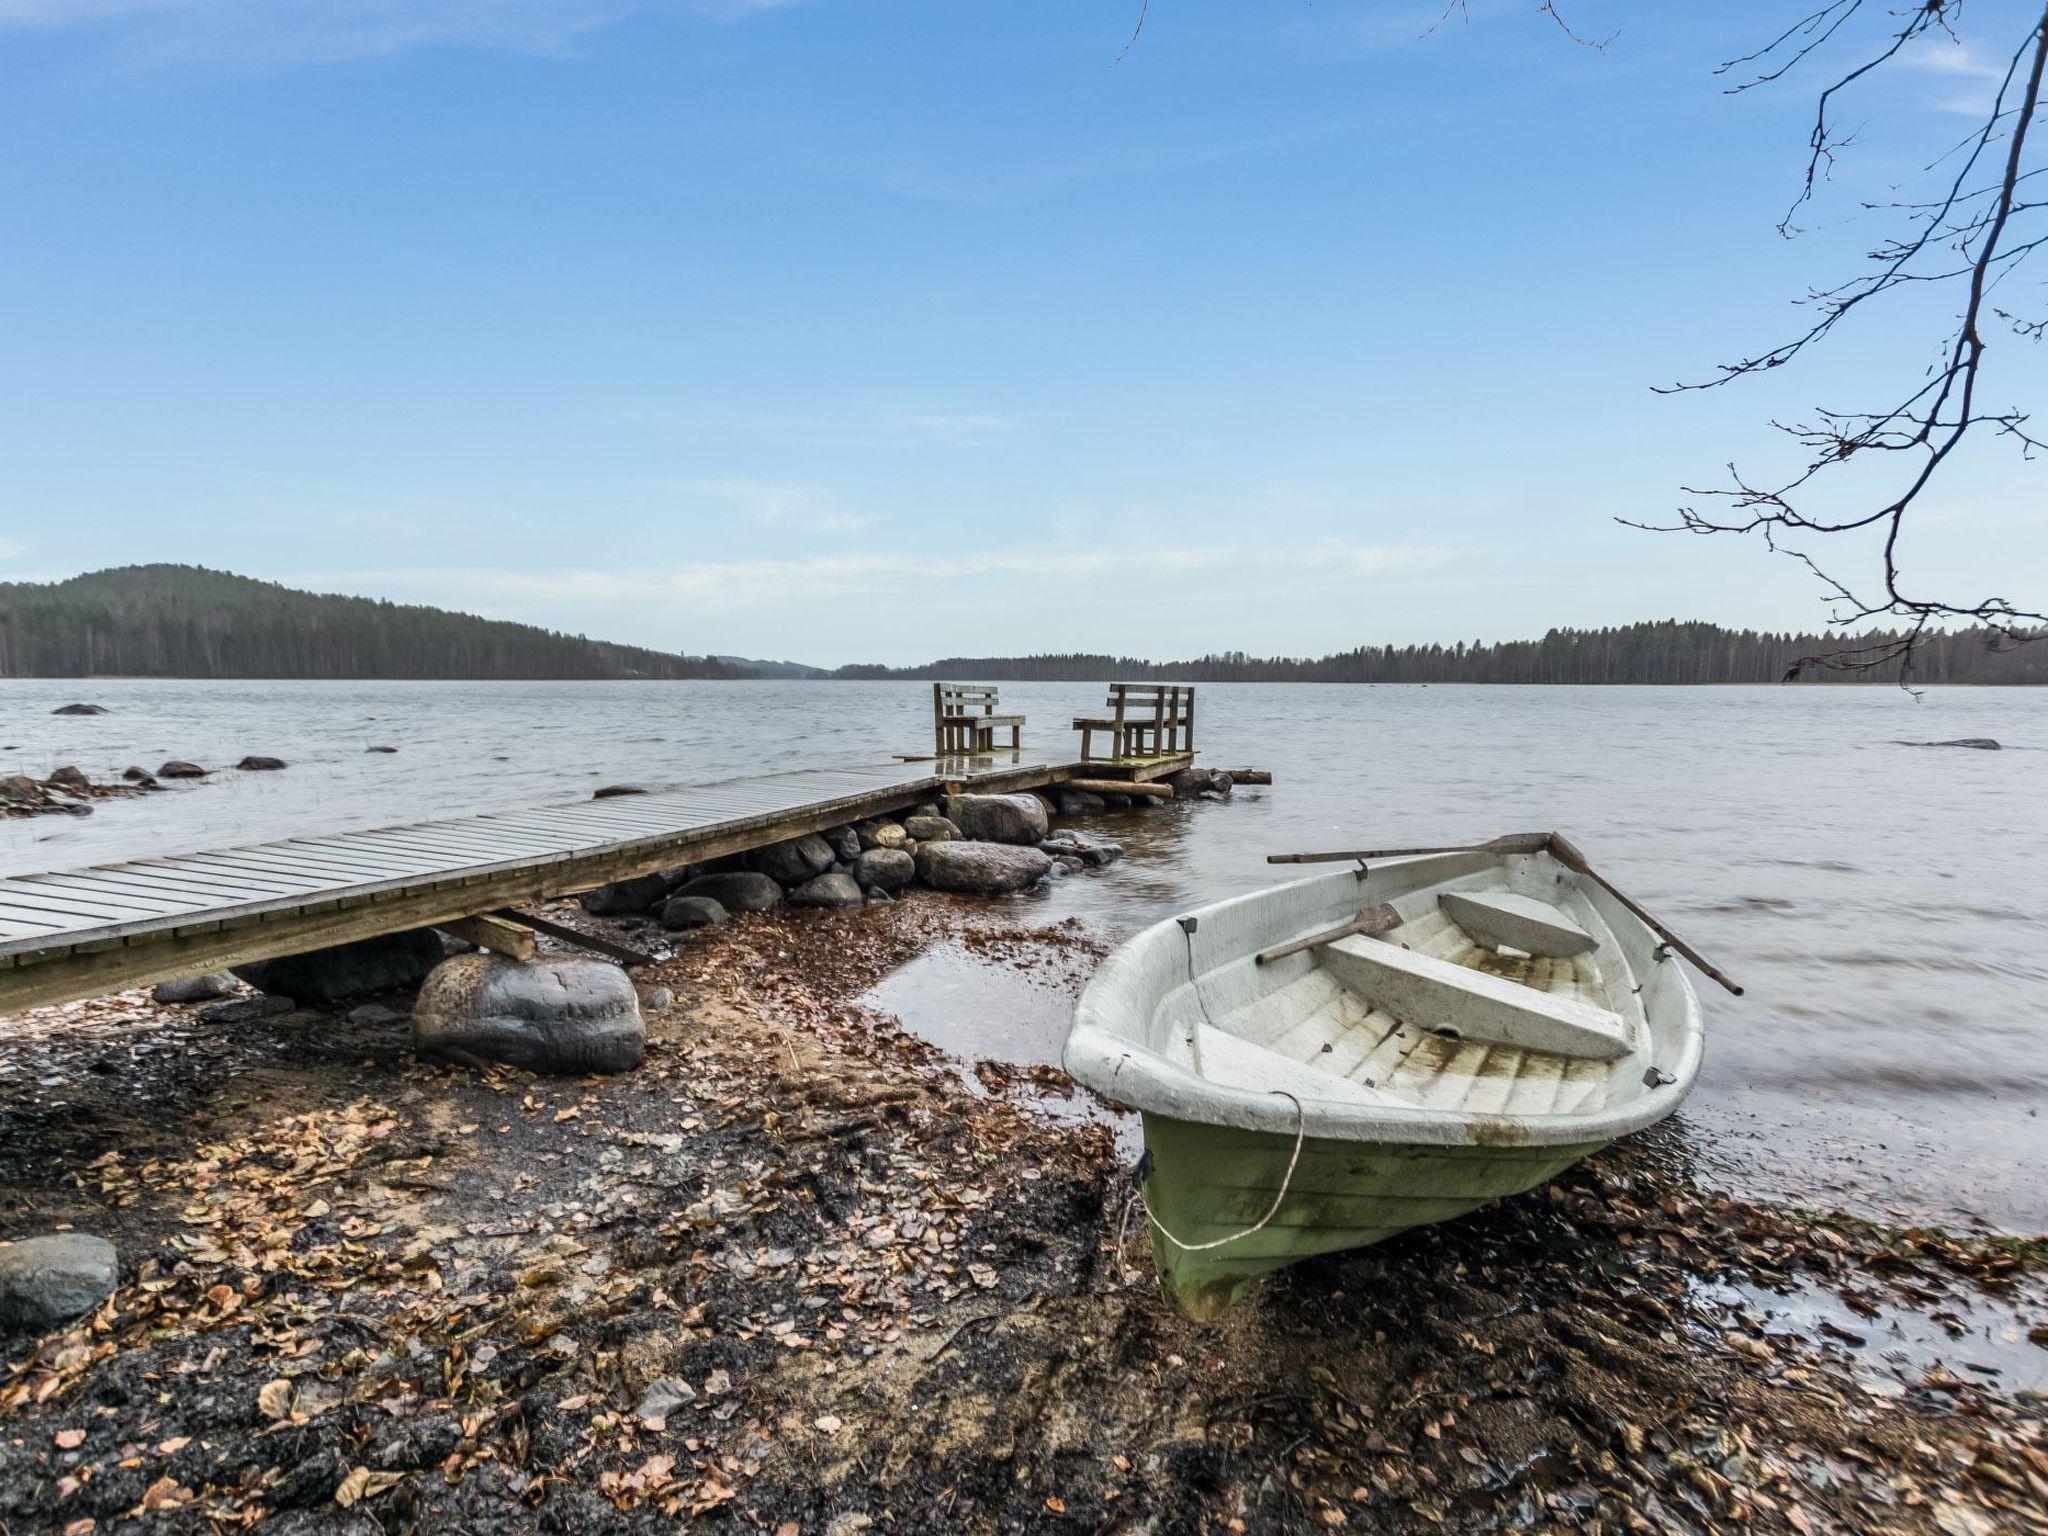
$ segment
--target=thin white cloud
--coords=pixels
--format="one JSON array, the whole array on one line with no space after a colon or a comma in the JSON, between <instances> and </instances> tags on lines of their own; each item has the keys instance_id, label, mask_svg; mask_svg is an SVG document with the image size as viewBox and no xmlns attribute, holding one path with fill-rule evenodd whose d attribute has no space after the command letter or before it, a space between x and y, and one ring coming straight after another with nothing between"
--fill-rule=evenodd
<instances>
[{"instance_id":1,"label":"thin white cloud","mask_svg":"<svg viewBox=\"0 0 2048 1536\"><path fill-rule=\"evenodd\" d=\"M472 45L550 54L567 50L581 37L638 13L668 11L720 20L781 8L795 0L291 0L0 0L0 29L69 30L96 28L114 33L122 57L143 67L197 61L260 65L335 62L384 56L423 46Z\"/></svg>"},{"instance_id":2,"label":"thin white cloud","mask_svg":"<svg viewBox=\"0 0 2048 1536\"><path fill-rule=\"evenodd\" d=\"M0 538L0 560L10 560L18 557L26 552L28 546L20 541L6 538Z\"/></svg>"},{"instance_id":3,"label":"thin white cloud","mask_svg":"<svg viewBox=\"0 0 2048 1536\"><path fill-rule=\"evenodd\" d=\"M1461 558L1462 550L1440 546L1380 545L1326 539L1280 547L1252 545L1178 547L1161 544L1077 549L1023 548L933 555L893 552L828 554L794 559L760 558L633 570L558 569L539 571L427 569L289 574L276 579L315 590L363 592L427 602L516 613L522 604L643 604L713 611L774 608L835 599L907 595L935 583L956 584L982 578L1012 578L1024 593L1032 580L1056 579L1067 586L1122 584L1134 573L1188 574L1221 573L1240 585L1263 578L1284 580L1292 590L1431 569Z\"/></svg>"},{"instance_id":4,"label":"thin white cloud","mask_svg":"<svg viewBox=\"0 0 2048 1536\"><path fill-rule=\"evenodd\" d=\"M873 518L842 508L830 491L806 483L721 479L687 481L683 488L687 495L723 502L733 506L749 521L760 527L823 533L848 533L871 525Z\"/></svg>"},{"instance_id":5,"label":"thin white cloud","mask_svg":"<svg viewBox=\"0 0 2048 1536\"><path fill-rule=\"evenodd\" d=\"M749 413L740 420L752 432L784 442L835 448L967 447L980 445L1014 432L1020 424L1016 418L985 411L915 407L878 409L834 414Z\"/></svg>"}]
</instances>

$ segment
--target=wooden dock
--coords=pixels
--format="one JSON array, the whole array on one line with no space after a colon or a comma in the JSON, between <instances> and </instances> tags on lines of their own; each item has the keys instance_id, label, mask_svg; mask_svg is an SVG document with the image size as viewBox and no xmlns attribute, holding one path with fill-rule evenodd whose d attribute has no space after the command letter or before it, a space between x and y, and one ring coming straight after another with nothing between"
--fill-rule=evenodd
<instances>
[{"instance_id":1,"label":"wooden dock","mask_svg":"<svg viewBox=\"0 0 2048 1536\"><path fill-rule=\"evenodd\" d=\"M1021 751L870 766L814 768L656 792L323 836L307 836L219 850L0 879L0 1015L409 929L452 923L894 812L946 793L1023 791L1078 779L1152 781L1192 762L1192 751L1118 763L1033 760Z\"/></svg>"}]
</instances>

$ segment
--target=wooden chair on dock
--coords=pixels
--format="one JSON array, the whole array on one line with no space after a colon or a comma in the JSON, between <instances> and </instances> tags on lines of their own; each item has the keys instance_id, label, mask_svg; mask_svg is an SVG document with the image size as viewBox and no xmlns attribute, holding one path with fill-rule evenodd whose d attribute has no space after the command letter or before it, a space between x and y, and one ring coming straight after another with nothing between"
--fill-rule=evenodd
<instances>
[{"instance_id":1,"label":"wooden chair on dock","mask_svg":"<svg viewBox=\"0 0 2048 1536\"><path fill-rule=\"evenodd\" d=\"M1024 716L998 713L999 691L995 685L970 685L934 682L935 747L938 757L986 755L995 751L995 731L1006 728L1009 732L1009 751L1020 751Z\"/></svg>"},{"instance_id":2,"label":"wooden chair on dock","mask_svg":"<svg viewBox=\"0 0 2048 1536\"><path fill-rule=\"evenodd\" d=\"M1190 685L1111 683L1105 706L1112 712L1106 717L1074 719L1072 727L1082 733L1081 761L1124 761L1194 754L1194 687ZM1095 755L1092 741L1097 732L1108 734L1112 752L1106 759Z\"/></svg>"}]
</instances>

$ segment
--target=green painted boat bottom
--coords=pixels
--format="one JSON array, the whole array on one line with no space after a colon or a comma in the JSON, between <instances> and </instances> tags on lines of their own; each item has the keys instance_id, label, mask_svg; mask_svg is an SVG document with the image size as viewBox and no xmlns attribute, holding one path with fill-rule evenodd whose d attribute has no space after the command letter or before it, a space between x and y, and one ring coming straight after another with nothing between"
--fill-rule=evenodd
<instances>
[{"instance_id":1,"label":"green painted boat bottom","mask_svg":"<svg viewBox=\"0 0 2048 1536\"><path fill-rule=\"evenodd\" d=\"M1606 1144L1600 1141L1560 1145L1434 1145L1305 1138L1284 1198L1265 1226L1240 1237L1272 1209L1294 1151L1295 1137L1145 1114L1142 1129L1151 1167L1144 1188L1156 1268L1166 1295L1191 1316L1214 1317L1225 1311L1267 1274L1306 1257L1368 1246L1411 1228L1455 1218L1489 1202L1534 1188Z\"/></svg>"}]
</instances>

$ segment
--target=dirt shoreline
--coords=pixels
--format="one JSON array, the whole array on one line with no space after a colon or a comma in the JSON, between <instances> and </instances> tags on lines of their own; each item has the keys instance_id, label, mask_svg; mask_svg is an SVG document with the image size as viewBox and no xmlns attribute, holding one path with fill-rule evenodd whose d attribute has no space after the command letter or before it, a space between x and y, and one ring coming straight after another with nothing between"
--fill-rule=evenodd
<instances>
[{"instance_id":1,"label":"dirt shoreline","mask_svg":"<svg viewBox=\"0 0 2048 1536\"><path fill-rule=\"evenodd\" d=\"M1159 1302L1140 1232L1116 1247L1126 1177L1107 1126L1035 1111L1050 1074L991 1065L976 1074L857 1001L880 976L943 940L1071 987L1095 954L1087 935L920 893L890 909L772 913L716 930L639 979L674 989L638 1074L600 1081L476 1075L413 1061L397 1010L295 1011L225 1026L132 995L27 1015L0 1044L0 1238L72 1224L118 1242L124 1287L73 1331L0 1345L0 1531L635 1531L693 1518L711 1531L1435 1531L1439 1530L2048 1532L2048 1406L1970 1372L1878 1372L1852 1342L1857 1318L1985 1300L2048 1324L2048 1252L2040 1245L1901 1231L1717 1196L1689 1179L1682 1131L1642 1137L1534 1194L1365 1252L1299 1265L1219 1328L1190 1325ZM1755 1297L1781 1288L1823 1292L1848 1310L1801 1338L1765 1328Z\"/></svg>"}]
</instances>

